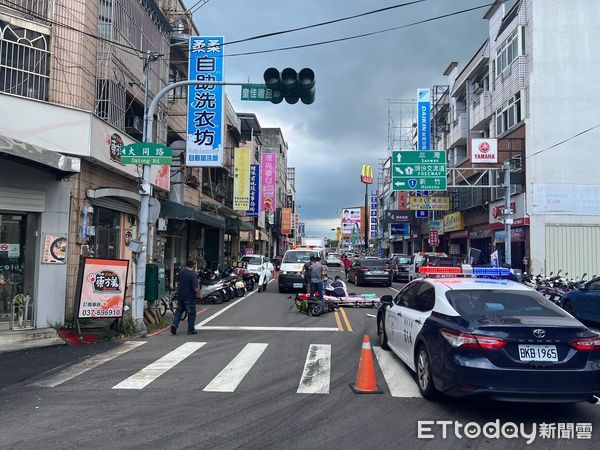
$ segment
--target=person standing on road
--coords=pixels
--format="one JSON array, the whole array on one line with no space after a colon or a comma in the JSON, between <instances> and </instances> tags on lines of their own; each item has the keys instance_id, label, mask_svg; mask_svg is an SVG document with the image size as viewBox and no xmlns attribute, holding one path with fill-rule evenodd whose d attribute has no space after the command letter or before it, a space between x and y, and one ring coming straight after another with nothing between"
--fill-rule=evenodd
<instances>
[{"instance_id":1,"label":"person standing on road","mask_svg":"<svg viewBox=\"0 0 600 450\"><path fill-rule=\"evenodd\" d=\"M310 266L310 279L311 285L310 296L314 298L316 292L320 293L319 294L319 299L322 300L323 298L323 276L326 272L326 268L320 263L321 257L317 256L314 263Z\"/></svg>"},{"instance_id":2,"label":"person standing on road","mask_svg":"<svg viewBox=\"0 0 600 450\"><path fill-rule=\"evenodd\" d=\"M171 334L175 335L182 316L183 312L187 310L187 321L188 325L187 335L198 334L195 329L196 309L196 297L200 297L200 290L198 276L195 270L196 264L193 260L188 260L185 268L181 269L178 276L178 287L177 291L178 301L174 319L170 329Z\"/></svg>"},{"instance_id":3,"label":"person standing on road","mask_svg":"<svg viewBox=\"0 0 600 450\"><path fill-rule=\"evenodd\" d=\"M306 294L310 294L310 287L311 283L310 278L310 268L312 264L313 264L315 259L314 255L311 255L309 261L305 263L303 267L301 272L304 279L304 285Z\"/></svg>"},{"instance_id":4,"label":"person standing on road","mask_svg":"<svg viewBox=\"0 0 600 450\"><path fill-rule=\"evenodd\" d=\"M346 254L344 254L341 260L344 266L345 273L347 279L348 273L348 271L350 267L351 263Z\"/></svg>"},{"instance_id":5,"label":"person standing on road","mask_svg":"<svg viewBox=\"0 0 600 450\"><path fill-rule=\"evenodd\" d=\"M267 286L268 282L272 279L274 270L274 266L268 258L266 258L261 266L261 273L259 279L258 293L265 291Z\"/></svg>"}]
</instances>

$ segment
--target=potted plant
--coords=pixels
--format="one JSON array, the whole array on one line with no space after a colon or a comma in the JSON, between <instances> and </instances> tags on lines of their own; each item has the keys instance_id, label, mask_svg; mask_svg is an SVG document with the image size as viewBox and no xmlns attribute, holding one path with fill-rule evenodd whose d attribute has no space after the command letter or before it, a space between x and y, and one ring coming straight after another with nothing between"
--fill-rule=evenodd
<instances>
[{"instance_id":1,"label":"potted plant","mask_svg":"<svg viewBox=\"0 0 600 450\"><path fill-rule=\"evenodd\" d=\"M16 311L18 319L19 327L22 327L24 318L26 303L26 296L23 294L17 294L13 299L14 310Z\"/></svg>"}]
</instances>

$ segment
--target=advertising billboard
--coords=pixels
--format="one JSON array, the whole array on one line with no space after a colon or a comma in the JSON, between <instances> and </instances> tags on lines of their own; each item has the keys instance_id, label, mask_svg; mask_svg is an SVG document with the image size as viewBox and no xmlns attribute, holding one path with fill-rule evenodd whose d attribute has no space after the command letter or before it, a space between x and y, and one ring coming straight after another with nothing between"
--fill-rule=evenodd
<instances>
[{"instance_id":1,"label":"advertising billboard","mask_svg":"<svg viewBox=\"0 0 600 450\"><path fill-rule=\"evenodd\" d=\"M83 266L78 313L78 318L115 318L122 317L126 290L127 277L129 264L129 260L103 259L86 257L83 262Z\"/></svg>"},{"instance_id":2,"label":"advertising billboard","mask_svg":"<svg viewBox=\"0 0 600 450\"><path fill-rule=\"evenodd\" d=\"M350 235L354 233L360 235L362 222L363 208L359 207L343 208L342 213L341 226L343 235Z\"/></svg>"}]
</instances>

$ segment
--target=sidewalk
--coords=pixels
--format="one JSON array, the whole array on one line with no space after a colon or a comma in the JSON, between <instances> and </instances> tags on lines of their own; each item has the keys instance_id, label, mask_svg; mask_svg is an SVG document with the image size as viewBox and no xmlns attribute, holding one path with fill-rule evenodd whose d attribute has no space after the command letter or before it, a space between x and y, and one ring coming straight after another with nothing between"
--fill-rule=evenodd
<instances>
[{"instance_id":1,"label":"sidewalk","mask_svg":"<svg viewBox=\"0 0 600 450\"><path fill-rule=\"evenodd\" d=\"M61 345L65 344L64 340L58 337L57 331L53 328L43 328L41 329L36 329L16 331L0 331L0 353L24 350L35 348Z\"/></svg>"}]
</instances>

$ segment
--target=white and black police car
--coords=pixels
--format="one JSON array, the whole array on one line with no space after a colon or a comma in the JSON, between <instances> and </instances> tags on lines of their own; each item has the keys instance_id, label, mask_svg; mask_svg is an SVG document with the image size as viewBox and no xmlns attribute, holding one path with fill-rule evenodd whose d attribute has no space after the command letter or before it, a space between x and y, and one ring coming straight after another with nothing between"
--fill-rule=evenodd
<instances>
[{"instance_id":1,"label":"white and black police car","mask_svg":"<svg viewBox=\"0 0 600 450\"><path fill-rule=\"evenodd\" d=\"M510 401L566 402L597 401L596 395L600 394L600 335L593 332L569 314L534 290L519 283L501 278L510 275L509 269L463 266L459 267L423 267L419 270L426 277L409 282L395 297L383 295L377 317L377 327L380 344L383 349L392 350L416 375L418 386L424 398L433 399L441 393L455 397L477 396Z\"/></svg>"}]
</instances>

